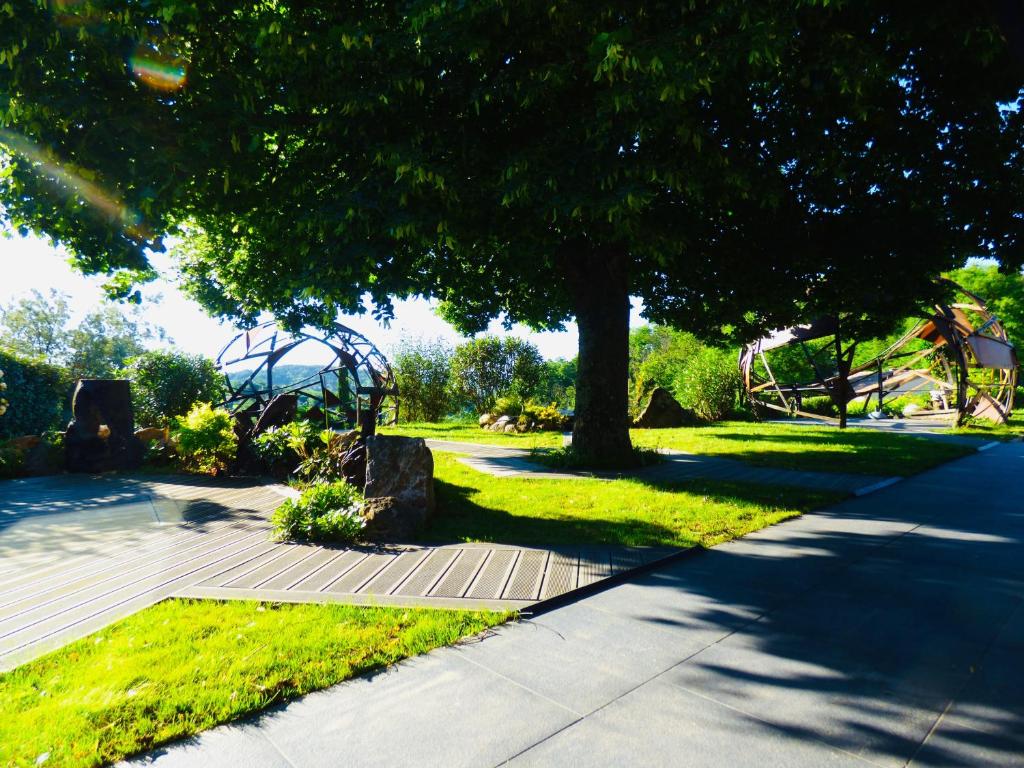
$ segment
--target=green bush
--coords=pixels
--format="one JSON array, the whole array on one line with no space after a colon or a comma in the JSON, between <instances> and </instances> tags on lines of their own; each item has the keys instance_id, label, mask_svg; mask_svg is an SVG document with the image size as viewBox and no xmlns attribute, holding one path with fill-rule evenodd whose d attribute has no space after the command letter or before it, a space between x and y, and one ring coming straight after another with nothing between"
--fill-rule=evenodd
<instances>
[{"instance_id":1,"label":"green bush","mask_svg":"<svg viewBox=\"0 0 1024 768\"><path fill-rule=\"evenodd\" d=\"M213 473L225 469L237 454L237 438L233 430L233 418L226 410L213 408L207 403L196 403L187 415L176 417L173 436L179 454L186 469L207 473Z\"/></svg>"},{"instance_id":2,"label":"green bush","mask_svg":"<svg viewBox=\"0 0 1024 768\"><path fill-rule=\"evenodd\" d=\"M203 356L163 351L149 351L128 360L126 365L120 372L120 376L131 380L133 404L136 424L143 426L169 426L176 417L186 415L193 404L199 402L220 402L225 394L224 380L212 361Z\"/></svg>"},{"instance_id":3,"label":"green bush","mask_svg":"<svg viewBox=\"0 0 1024 768\"><path fill-rule=\"evenodd\" d=\"M493 407L490 412L496 416L503 416L518 417L523 413L525 404L521 398L513 396L503 396L496 399Z\"/></svg>"},{"instance_id":4,"label":"green bush","mask_svg":"<svg viewBox=\"0 0 1024 768\"><path fill-rule=\"evenodd\" d=\"M336 432L332 430L322 430L318 436L319 440L310 440L299 452L301 461L295 473L306 482L321 483L344 480L342 466L348 451L355 446L358 435L355 431L343 432Z\"/></svg>"},{"instance_id":5,"label":"green bush","mask_svg":"<svg viewBox=\"0 0 1024 768\"><path fill-rule=\"evenodd\" d=\"M271 427L253 441L253 450L257 457L269 464L285 460L300 459L313 449L317 436L317 432L314 426L307 421L297 420L279 427Z\"/></svg>"},{"instance_id":6,"label":"green bush","mask_svg":"<svg viewBox=\"0 0 1024 768\"><path fill-rule=\"evenodd\" d=\"M24 461L25 459L24 452L9 444L10 443L0 444L0 479L9 479L23 476Z\"/></svg>"},{"instance_id":7,"label":"green bush","mask_svg":"<svg viewBox=\"0 0 1024 768\"><path fill-rule=\"evenodd\" d=\"M360 512L361 493L353 486L341 481L311 485L296 499L288 499L276 509L270 519L278 539L319 541L350 542L358 536L364 525Z\"/></svg>"},{"instance_id":8,"label":"green bush","mask_svg":"<svg viewBox=\"0 0 1024 768\"><path fill-rule=\"evenodd\" d=\"M735 406L740 384L740 378L734 353L714 348L706 347L697 351L689 358L675 382L675 394L681 405L692 410L700 418L707 421L717 421L731 413Z\"/></svg>"},{"instance_id":9,"label":"green bush","mask_svg":"<svg viewBox=\"0 0 1024 768\"><path fill-rule=\"evenodd\" d=\"M440 339L432 341L404 340L392 354L392 365L398 386L402 419L408 421L437 421L447 415L451 406L451 394L450 390L452 347Z\"/></svg>"},{"instance_id":10,"label":"green bush","mask_svg":"<svg viewBox=\"0 0 1024 768\"><path fill-rule=\"evenodd\" d=\"M671 391L688 361L703 348L695 336L666 326L646 325L631 330L629 340L630 414L634 418L642 412L655 388L661 387Z\"/></svg>"},{"instance_id":11,"label":"green bush","mask_svg":"<svg viewBox=\"0 0 1024 768\"><path fill-rule=\"evenodd\" d=\"M537 347L528 341L512 337L504 338L485 336L460 344L453 354L451 367L452 387L456 400L469 405L479 414L493 412L497 399L505 397L514 398L521 402L534 393L540 382L543 362Z\"/></svg>"},{"instance_id":12,"label":"green bush","mask_svg":"<svg viewBox=\"0 0 1024 768\"><path fill-rule=\"evenodd\" d=\"M47 430L62 427L70 418L70 378L65 370L47 363L22 357L6 351L0 351L0 370L4 371L3 383L7 385L2 397L8 402L0 419L0 438L13 437L31 434L41 434Z\"/></svg>"},{"instance_id":13,"label":"green bush","mask_svg":"<svg viewBox=\"0 0 1024 768\"><path fill-rule=\"evenodd\" d=\"M565 431L570 428L571 420L558 410L554 402L546 406L531 402L526 403L518 420L518 426L527 430L531 429Z\"/></svg>"}]
</instances>

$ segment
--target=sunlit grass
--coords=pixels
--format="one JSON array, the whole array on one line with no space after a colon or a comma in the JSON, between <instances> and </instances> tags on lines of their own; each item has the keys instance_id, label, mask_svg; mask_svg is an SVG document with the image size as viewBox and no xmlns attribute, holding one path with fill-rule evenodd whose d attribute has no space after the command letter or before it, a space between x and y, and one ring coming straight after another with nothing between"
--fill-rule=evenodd
<instances>
[{"instance_id":1,"label":"sunlit grass","mask_svg":"<svg viewBox=\"0 0 1024 768\"><path fill-rule=\"evenodd\" d=\"M692 453L740 460L759 466L805 470L908 476L974 452L977 446L953 444L924 437L876 430L795 424L736 422L723 422L692 428L646 430L631 430L631 437L635 445L653 448L668 448Z\"/></svg>"},{"instance_id":2,"label":"sunlit grass","mask_svg":"<svg viewBox=\"0 0 1024 768\"><path fill-rule=\"evenodd\" d=\"M498 445L526 449L553 447L560 447L563 443L562 434L558 432L504 433L491 432L481 428L477 424L439 422L441 423L415 422L380 428L381 433L440 440Z\"/></svg>"},{"instance_id":3,"label":"sunlit grass","mask_svg":"<svg viewBox=\"0 0 1024 768\"><path fill-rule=\"evenodd\" d=\"M841 494L790 488L763 487L717 481L690 481L683 483L649 483L634 479L607 480L588 478L566 480L489 476L463 464L453 454L434 451L438 514L422 538L434 541L482 541L533 545L578 544L660 545L684 547L717 544L841 499Z\"/></svg>"},{"instance_id":4,"label":"sunlit grass","mask_svg":"<svg viewBox=\"0 0 1024 768\"><path fill-rule=\"evenodd\" d=\"M510 617L500 613L327 605L277 605L235 601L230 602L167 600L37 660L0 675L0 766L94 766L104 764L265 708L270 704L333 684L475 634Z\"/></svg>"},{"instance_id":5,"label":"sunlit grass","mask_svg":"<svg viewBox=\"0 0 1024 768\"><path fill-rule=\"evenodd\" d=\"M631 439L636 447L673 449L698 454L735 459L759 466L793 469L908 476L973 452L976 447L951 444L926 437L867 429L849 428L841 431L837 427L795 423L728 421L702 426L671 429L631 429ZM516 434L491 433L472 424L414 423L387 428L386 433L453 441L500 445L525 449L558 447L562 445L562 435L555 432ZM969 431L980 436L1013 437L1024 425L1024 417L1016 414L1009 428L988 429L983 425Z\"/></svg>"}]
</instances>

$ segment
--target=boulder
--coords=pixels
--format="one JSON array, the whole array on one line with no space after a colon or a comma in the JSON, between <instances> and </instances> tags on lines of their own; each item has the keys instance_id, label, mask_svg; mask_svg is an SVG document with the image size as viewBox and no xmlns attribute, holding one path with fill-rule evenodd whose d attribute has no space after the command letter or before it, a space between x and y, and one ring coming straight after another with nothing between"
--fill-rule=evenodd
<instances>
[{"instance_id":1,"label":"boulder","mask_svg":"<svg viewBox=\"0 0 1024 768\"><path fill-rule=\"evenodd\" d=\"M519 430L515 422L510 422L505 424L502 430L505 433L517 433Z\"/></svg>"},{"instance_id":2,"label":"boulder","mask_svg":"<svg viewBox=\"0 0 1024 768\"><path fill-rule=\"evenodd\" d=\"M367 498L364 500L361 510L365 525L361 535L367 539L377 541L398 542L411 540L425 525L430 516L423 506L404 502L392 496Z\"/></svg>"},{"instance_id":3,"label":"boulder","mask_svg":"<svg viewBox=\"0 0 1024 768\"><path fill-rule=\"evenodd\" d=\"M481 428L485 428L491 425L496 419L496 415L489 413L483 413L479 418L479 425Z\"/></svg>"},{"instance_id":4,"label":"boulder","mask_svg":"<svg viewBox=\"0 0 1024 768\"><path fill-rule=\"evenodd\" d=\"M514 419L510 416L504 415L506 416L501 416L492 421L488 427L489 431L499 432L503 432L508 424L514 424Z\"/></svg>"},{"instance_id":5,"label":"boulder","mask_svg":"<svg viewBox=\"0 0 1024 768\"><path fill-rule=\"evenodd\" d=\"M640 428L668 428L684 426L695 423L697 419L693 412L682 407L666 389L658 387L651 394L650 400L639 418L634 422L634 426Z\"/></svg>"},{"instance_id":6,"label":"boulder","mask_svg":"<svg viewBox=\"0 0 1024 768\"><path fill-rule=\"evenodd\" d=\"M77 382L72 399L73 420L69 423L65 436L65 457L68 470L74 472L99 472L137 467L142 461L143 445L134 437L134 418L131 400L130 383L126 380L98 379L82 379Z\"/></svg>"},{"instance_id":7,"label":"boulder","mask_svg":"<svg viewBox=\"0 0 1024 768\"><path fill-rule=\"evenodd\" d=\"M385 435L374 435L366 439L366 462L364 495L367 499L393 497L398 507L420 510L416 513L417 520L421 513L424 519L432 515L435 507L433 476L433 458L423 439Z\"/></svg>"}]
</instances>

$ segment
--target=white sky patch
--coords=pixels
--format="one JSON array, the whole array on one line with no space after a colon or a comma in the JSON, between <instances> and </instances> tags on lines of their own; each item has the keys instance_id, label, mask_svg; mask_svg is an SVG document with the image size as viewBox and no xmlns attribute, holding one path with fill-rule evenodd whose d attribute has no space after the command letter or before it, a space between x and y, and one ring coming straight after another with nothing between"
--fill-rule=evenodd
<instances>
[{"instance_id":1,"label":"white sky patch","mask_svg":"<svg viewBox=\"0 0 1024 768\"><path fill-rule=\"evenodd\" d=\"M52 287L69 295L74 322L103 304L102 277L86 277L69 266L67 253L36 237L21 238L16 235L11 238L0 237L0 305L5 305L35 289L46 295ZM160 278L144 287L142 308L145 319L165 329L174 342L173 346L183 351L215 357L236 332L230 325L221 323L205 314L198 304L185 296L175 285L170 260L165 254L154 254L153 265L161 274ZM402 338L417 337L428 339L441 337L454 344L464 339L452 326L434 314L436 303L421 299L395 302L395 318L386 329L370 315L339 317L339 321L366 336L388 355ZM575 324L570 322L564 332L534 332L523 326L516 326L508 333L495 320L488 332L501 336L511 335L530 339L546 359L571 358L577 354L578 336ZM645 324L640 317L642 303L634 298L630 321L631 328ZM289 356L288 363L317 362L301 359L301 349ZM163 297L155 304L151 299L155 296Z\"/></svg>"}]
</instances>

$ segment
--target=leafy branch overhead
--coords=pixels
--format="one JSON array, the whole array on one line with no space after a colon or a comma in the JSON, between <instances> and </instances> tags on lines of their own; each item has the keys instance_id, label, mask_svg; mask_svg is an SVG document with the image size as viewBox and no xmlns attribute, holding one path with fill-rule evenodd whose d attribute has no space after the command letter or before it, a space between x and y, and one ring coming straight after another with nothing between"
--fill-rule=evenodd
<instances>
[{"instance_id":1,"label":"leafy branch overhead","mask_svg":"<svg viewBox=\"0 0 1024 768\"><path fill-rule=\"evenodd\" d=\"M927 277L960 266L967 255L993 255L1009 268L1022 265L1022 188L1020 35L1004 2L781 0L662 4L630 2L436 2L203 4L178 0L120 5L9 0L0 11L18 22L0 25L0 204L15 227L41 232L68 246L86 272L146 271L145 249L177 241L186 286L212 313L248 321L267 309L291 324L331 322L339 311L360 311L365 293L387 317L392 297L425 294L443 300L446 316L466 331L481 331L492 317L553 329L575 316L581 332L578 441L624 454L628 295L643 297L648 318L703 334L748 336L816 314L841 312L875 333L936 298ZM112 290L129 295L131 280L114 279Z\"/></svg>"}]
</instances>

